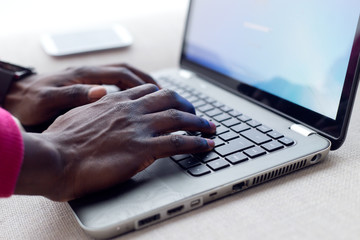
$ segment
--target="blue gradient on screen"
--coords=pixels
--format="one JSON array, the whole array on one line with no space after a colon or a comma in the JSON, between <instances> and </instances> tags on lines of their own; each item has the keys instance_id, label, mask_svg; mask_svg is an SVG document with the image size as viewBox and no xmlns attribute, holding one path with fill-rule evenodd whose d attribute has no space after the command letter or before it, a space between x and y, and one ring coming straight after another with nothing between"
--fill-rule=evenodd
<instances>
[{"instance_id":1,"label":"blue gradient on screen","mask_svg":"<svg viewBox=\"0 0 360 240\"><path fill-rule=\"evenodd\" d=\"M300 1L270 0L194 0L186 39L185 54L187 58L214 70L314 111L333 119L336 117L356 29L360 11L360 0L304 0Z\"/></svg>"}]
</instances>

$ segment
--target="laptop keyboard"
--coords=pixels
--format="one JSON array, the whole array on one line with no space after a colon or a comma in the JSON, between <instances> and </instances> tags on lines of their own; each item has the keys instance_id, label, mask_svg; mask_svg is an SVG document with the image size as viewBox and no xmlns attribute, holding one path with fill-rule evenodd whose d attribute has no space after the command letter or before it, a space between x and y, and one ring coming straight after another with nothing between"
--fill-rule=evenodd
<instances>
[{"instance_id":1,"label":"laptop keyboard","mask_svg":"<svg viewBox=\"0 0 360 240\"><path fill-rule=\"evenodd\" d=\"M215 143L215 148L211 152L192 154L184 154L172 156L171 159L191 175L197 177L206 175L220 170L258 157L263 155L270 154L274 152L294 145L294 141L279 132L244 114L237 111L186 85L177 82L168 77L162 77L157 79L161 86L175 91L194 105L197 115L214 123L217 127L216 134L212 135L203 135L199 132L190 132L180 131L173 134L201 136L213 139Z\"/></svg>"}]
</instances>

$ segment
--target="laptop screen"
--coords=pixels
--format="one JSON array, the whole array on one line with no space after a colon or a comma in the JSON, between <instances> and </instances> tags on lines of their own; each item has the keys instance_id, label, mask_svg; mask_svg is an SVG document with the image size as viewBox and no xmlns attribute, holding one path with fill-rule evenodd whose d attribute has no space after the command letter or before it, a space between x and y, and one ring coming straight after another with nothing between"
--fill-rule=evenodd
<instances>
[{"instance_id":1,"label":"laptop screen","mask_svg":"<svg viewBox=\"0 0 360 240\"><path fill-rule=\"evenodd\" d=\"M344 0L322 0L318 1L308 0L299 1L275 0L193 0L191 6L183 49L183 59L225 76L240 83L236 86L238 91L248 95L255 90L259 90L269 97L283 99L283 104L290 103L299 107L304 110L308 110L335 122L338 117L344 86L354 42L357 32L360 9L360 0L347 0L345 5Z\"/></svg>"}]
</instances>

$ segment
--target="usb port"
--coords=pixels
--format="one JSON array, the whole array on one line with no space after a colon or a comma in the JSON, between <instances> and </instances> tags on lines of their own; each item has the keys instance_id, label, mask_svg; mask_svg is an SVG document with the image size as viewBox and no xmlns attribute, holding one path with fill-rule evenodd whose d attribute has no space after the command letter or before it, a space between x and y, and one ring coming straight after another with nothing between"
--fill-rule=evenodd
<instances>
[{"instance_id":1,"label":"usb port","mask_svg":"<svg viewBox=\"0 0 360 240\"><path fill-rule=\"evenodd\" d=\"M190 203L190 207L194 207L199 205L201 203L200 199L195 199L197 200L194 200Z\"/></svg>"},{"instance_id":2,"label":"usb port","mask_svg":"<svg viewBox=\"0 0 360 240\"><path fill-rule=\"evenodd\" d=\"M244 181L239 183L238 183L234 185L233 186L233 191L240 191L244 189L247 185L248 184Z\"/></svg>"},{"instance_id":3,"label":"usb port","mask_svg":"<svg viewBox=\"0 0 360 240\"><path fill-rule=\"evenodd\" d=\"M172 215L178 212L181 212L183 210L184 206L185 205L181 205L181 206L176 207L169 210L167 212L168 215Z\"/></svg>"},{"instance_id":4,"label":"usb port","mask_svg":"<svg viewBox=\"0 0 360 240\"><path fill-rule=\"evenodd\" d=\"M160 219L160 214L157 214L143 219L141 220L139 220L138 225L139 227L142 226L149 224L152 222L153 222Z\"/></svg>"}]
</instances>

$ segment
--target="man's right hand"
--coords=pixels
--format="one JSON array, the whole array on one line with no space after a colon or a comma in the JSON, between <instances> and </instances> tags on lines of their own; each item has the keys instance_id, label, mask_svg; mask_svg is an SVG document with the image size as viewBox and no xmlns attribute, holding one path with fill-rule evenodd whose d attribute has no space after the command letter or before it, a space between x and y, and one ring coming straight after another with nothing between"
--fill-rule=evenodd
<instances>
[{"instance_id":1,"label":"man's right hand","mask_svg":"<svg viewBox=\"0 0 360 240\"><path fill-rule=\"evenodd\" d=\"M215 132L216 128L214 124L195 115L194 107L186 100L173 91L164 89L160 90L154 84L145 84L122 92L110 94L93 103L75 108L60 117L42 134L29 134L25 139L25 163L21 171L16 191L19 194L40 194L54 200L63 201L74 199L89 193L110 187L127 180L153 163L156 159L173 155L185 153L209 151L214 147L214 141L195 136L169 135L169 133L181 130L192 131L199 131L210 134ZM45 148L51 151L49 163L41 163L42 168L40 172L36 162L36 154L32 154L27 146L31 146L31 137L40 141L46 141Z\"/></svg>"}]
</instances>

